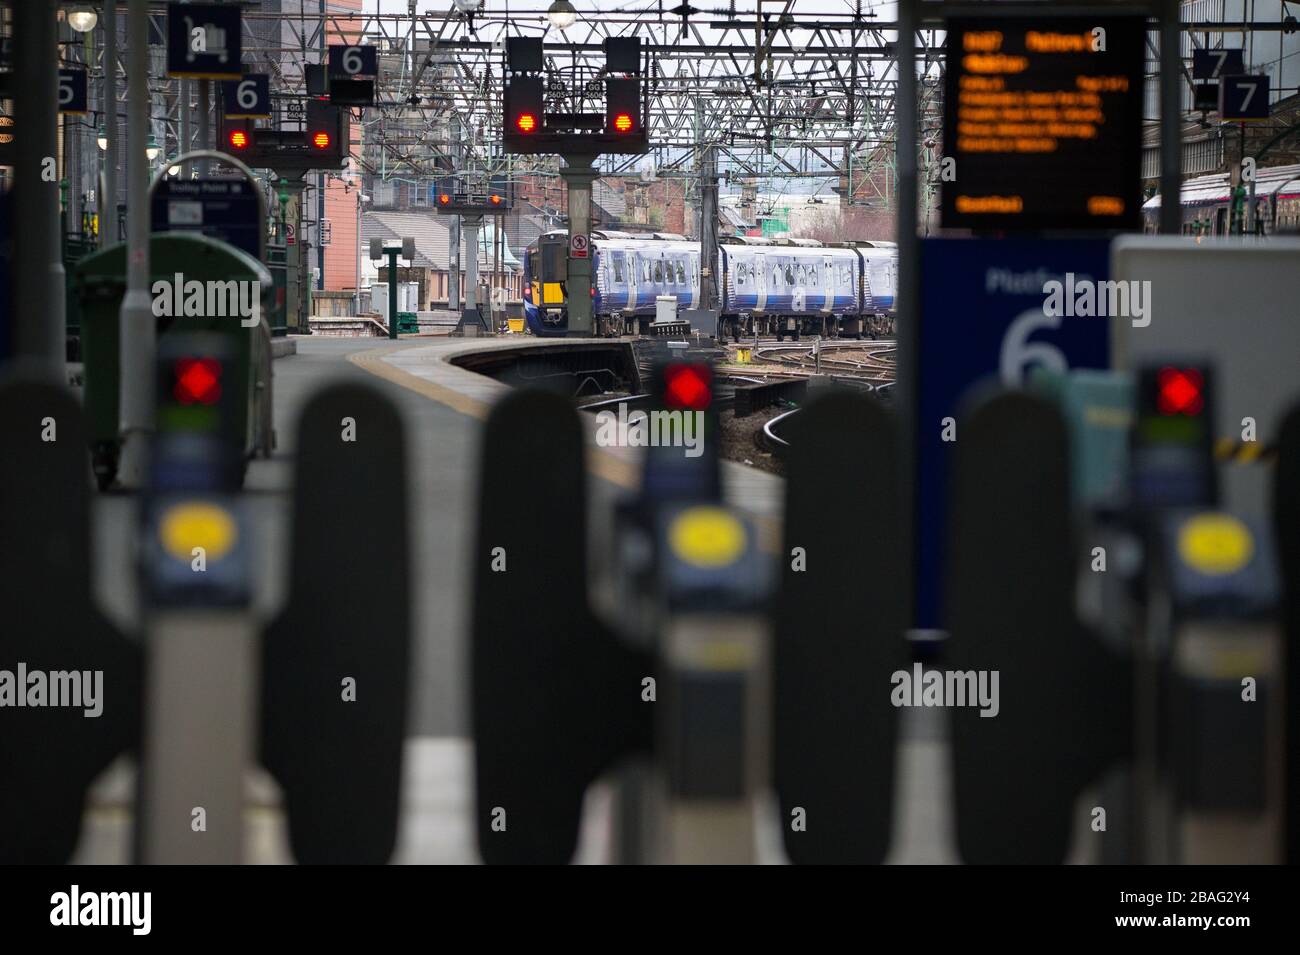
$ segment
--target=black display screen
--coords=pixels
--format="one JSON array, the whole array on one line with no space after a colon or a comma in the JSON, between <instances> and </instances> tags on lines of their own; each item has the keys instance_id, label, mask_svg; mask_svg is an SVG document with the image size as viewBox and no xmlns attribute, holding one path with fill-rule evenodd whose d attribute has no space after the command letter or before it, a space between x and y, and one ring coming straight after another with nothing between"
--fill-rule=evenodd
<instances>
[{"instance_id":1,"label":"black display screen","mask_svg":"<svg viewBox=\"0 0 1300 955\"><path fill-rule=\"evenodd\" d=\"M948 21L944 125L944 158L940 170L943 226L1016 232L1050 230L1125 230L1139 227L1145 19L1136 16L1038 15L954 17Z\"/></svg>"}]
</instances>

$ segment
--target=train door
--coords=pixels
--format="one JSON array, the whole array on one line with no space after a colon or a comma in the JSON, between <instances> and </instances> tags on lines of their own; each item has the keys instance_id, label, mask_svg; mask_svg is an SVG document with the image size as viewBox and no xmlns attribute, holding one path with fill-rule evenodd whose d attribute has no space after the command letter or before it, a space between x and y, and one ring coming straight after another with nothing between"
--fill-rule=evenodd
<instances>
[{"instance_id":1,"label":"train door","mask_svg":"<svg viewBox=\"0 0 1300 955\"><path fill-rule=\"evenodd\" d=\"M638 304L640 271L641 265L640 261L641 257L639 251L629 248L626 253L628 288L628 309L635 312Z\"/></svg>"},{"instance_id":2,"label":"train door","mask_svg":"<svg viewBox=\"0 0 1300 955\"><path fill-rule=\"evenodd\" d=\"M822 259L821 272L821 286L824 294L823 311L830 312L834 309L836 296L836 279L835 262L830 256L826 256Z\"/></svg>"},{"instance_id":3,"label":"train door","mask_svg":"<svg viewBox=\"0 0 1300 955\"><path fill-rule=\"evenodd\" d=\"M751 262L753 279L755 286L756 303L755 312L760 314L766 312L768 274L768 267L765 255L759 251L755 251Z\"/></svg>"},{"instance_id":4,"label":"train door","mask_svg":"<svg viewBox=\"0 0 1300 955\"><path fill-rule=\"evenodd\" d=\"M700 293L701 281L699 263L701 254L696 250L691 250L685 254L688 269L690 304L691 309L698 309L700 305Z\"/></svg>"}]
</instances>

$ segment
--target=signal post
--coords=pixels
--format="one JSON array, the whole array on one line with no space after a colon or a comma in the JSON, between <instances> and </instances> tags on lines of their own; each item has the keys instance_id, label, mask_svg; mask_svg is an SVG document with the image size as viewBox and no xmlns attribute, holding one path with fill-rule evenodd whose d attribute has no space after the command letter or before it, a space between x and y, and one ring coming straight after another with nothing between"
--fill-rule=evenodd
<instances>
[{"instance_id":1,"label":"signal post","mask_svg":"<svg viewBox=\"0 0 1300 955\"><path fill-rule=\"evenodd\" d=\"M565 291L569 337L588 337L595 333L592 297L594 283L590 237L593 182L600 176L594 162L602 154L641 154L649 151L645 104L641 78L644 73L639 37L612 37L604 39L605 68L587 82L571 84L575 91L546 103L543 46L541 38L510 37L506 45L507 81L504 92L503 137L507 153L560 155L566 163L560 174L566 185L569 241ZM597 97L602 100L603 112L590 111Z\"/></svg>"},{"instance_id":2,"label":"signal post","mask_svg":"<svg viewBox=\"0 0 1300 955\"><path fill-rule=\"evenodd\" d=\"M449 177L441 179L435 185L434 206L440 214L458 216L469 252L466 267L465 304L454 333L458 335L493 334L492 322L484 316L477 299L479 234L484 215L496 215L509 211L512 205L512 192L508 180L502 176L491 176L485 180L481 177ZM458 272L458 263L452 258L449 262L449 276Z\"/></svg>"}]
</instances>

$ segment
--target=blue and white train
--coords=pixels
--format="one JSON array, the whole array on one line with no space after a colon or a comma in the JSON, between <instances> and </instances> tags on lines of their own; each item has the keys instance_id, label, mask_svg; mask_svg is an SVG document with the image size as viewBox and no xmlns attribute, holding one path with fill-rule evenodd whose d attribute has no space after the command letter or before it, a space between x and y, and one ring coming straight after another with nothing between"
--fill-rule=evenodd
<instances>
[{"instance_id":1,"label":"blue and white train","mask_svg":"<svg viewBox=\"0 0 1300 955\"><path fill-rule=\"evenodd\" d=\"M732 237L720 241L718 269L722 320L735 333L797 338L802 334L857 336L892 313L897 282L897 250L894 242L849 242L826 245L810 239L777 240ZM633 332L655 317L658 296L675 296L679 309L699 307L699 243L671 234L636 235L608 230L592 232L594 317L598 335L615 335ZM524 251L524 309L528 328L538 336L566 335L568 320L562 280L568 238L564 232L547 232Z\"/></svg>"}]
</instances>

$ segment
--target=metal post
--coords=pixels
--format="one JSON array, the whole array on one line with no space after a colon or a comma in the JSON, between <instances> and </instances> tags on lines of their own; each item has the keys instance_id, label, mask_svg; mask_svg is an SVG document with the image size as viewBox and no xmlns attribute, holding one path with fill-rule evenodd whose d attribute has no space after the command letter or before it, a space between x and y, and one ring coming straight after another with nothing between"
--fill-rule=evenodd
<instances>
[{"instance_id":1,"label":"metal post","mask_svg":"<svg viewBox=\"0 0 1300 955\"><path fill-rule=\"evenodd\" d=\"M213 149L210 127L210 79L202 78L198 80L197 132L199 149ZM205 159L198 163L197 173L200 178L207 177L209 170L209 161Z\"/></svg>"},{"instance_id":2,"label":"metal post","mask_svg":"<svg viewBox=\"0 0 1300 955\"><path fill-rule=\"evenodd\" d=\"M187 79L180 79L180 141L177 153L182 154L192 149L192 119L191 102L192 88L191 81Z\"/></svg>"},{"instance_id":3,"label":"metal post","mask_svg":"<svg viewBox=\"0 0 1300 955\"><path fill-rule=\"evenodd\" d=\"M361 261L361 214L362 204L360 186L358 189L356 207L355 257L354 314L361 316L361 288L360 283Z\"/></svg>"},{"instance_id":4,"label":"metal post","mask_svg":"<svg viewBox=\"0 0 1300 955\"><path fill-rule=\"evenodd\" d=\"M401 250L397 246L385 249L388 263L389 332L388 337L394 340L398 338L398 293L397 260Z\"/></svg>"},{"instance_id":5,"label":"metal post","mask_svg":"<svg viewBox=\"0 0 1300 955\"><path fill-rule=\"evenodd\" d=\"M144 480L147 462L147 443L154 424L154 398L153 377L156 343L156 325L149 292L149 219L148 206L149 162L145 151L150 111L148 76L148 0L128 0L128 126L127 147L128 222L127 289L120 310L120 407L119 428L122 440L118 478L123 487L139 488Z\"/></svg>"},{"instance_id":6,"label":"metal post","mask_svg":"<svg viewBox=\"0 0 1300 955\"><path fill-rule=\"evenodd\" d=\"M105 0L103 7L103 26L105 31L103 116L106 140L106 148L104 152L102 193L100 203L100 246L104 247L118 243L117 188L118 154L117 27L116 9L118 0Z\"/></svg>"},{"instance_id":7,"label":"metal post","mask_svg":"<svg viewBox=\"0 0 1300 955\"><path fill-rule=\"evenodd\" d=\"M16 157L14 200L17 226L13 229L13 270L16 331L15 354L61 371L65 353L64 272L61 259L59 181L55 165L57 154L57 62L55 4L45 0L14 5L15 105L21 132L15 139Z\"/></svg>"},{"instance_id":8,"label":"metal post","mask_svg":"<svg viewBox=\"0 0 1300 955\"><path fill-rule=\"evenodd\" d=\"M567 187L567 205L570 246L566 287L566 304L568 316L568 335L572 337L589 337L595 334L591 292L592 272L590 250L591 202L592 184L599 174L593 166L596 157L589 155L563 155L566 166L559 172ZM585 238L584 254L575 256L573 252L573 235L581 235Z\"/></svg>"},{"instance_id":9,"label":"metal post","mask_svg":"<svg viewBox=\"0 0 1300 955\"><path fill-rule=\"evenodd\" d=\"M917 85L915 67L916 29L918 22L917 0L899 0L898 15L896 130L898 283L896 307L897 321L897 388L902 422L899 462L901 470L901 508L908 517L903 540L902 566L909 568L911 579L908 591L906 619L915 625L916 583L914 543L917 519L913 493L917 446L917 404L922 384L918 360L920 311L920 242L917 235L918 172L917 167Z\"/></svg>"},{"instance_id":10,"label":"metal post","mask_svg":"<svg viewBox=\"0 0 1300 955\"><path fill-rule=\"evenodd\" d=\"M1160 192L1161 196L1160 217L1160 232L1166 234L1179 234L1181 229L1181 103L1182 65L1180 47L1180 0L1164 0L1161 9L1160 32L1160 155L1161 163Z\"/></svg>"},{"instance_id":11,"label":"metal post","mask_svg":"<svg viewBox=\"0 0 1300 955\"><path fill-rule=\"evenodd\" d=\"M306 334L310 327L303 311L307 298L303 280L304 258L302 254L302 195L305 188L305 173L299 172L296 179L280 178L278 187L289 196L284 212L286 222L291 225L294 239L291 244L286 230L285 239L286 303L286 323L294 334Z\"/></svg>"},{"instance_id":12,"label":"metal post","mask_svg":"<svg viewBox=\"0 0 1300 955\"><path fill-rule=\"evenodd\" d=\"M462 221L464 234L466 238L467 255L466 262L465 303L458 329L463 333L466 325L472 323L485 328L477 300L479 228L482 222L482 216L475 215L453 217Z\"/></svg>"},{"instance_id":13,"label":"metal post","mask_svg":"<svg viewBox=\"0 0 1300 955\"><path fill-rule=\"evenodd\" d=\"M460 312L460 300L461 224L460 216L452 216L449 221L447 307L451 312ZM450 151L455 169L460 169L460 126L458 118L453 116L449 122Z\"/></svg>"},{"instance_id":14,"label":"metal post","mask_svg":"<svg viewBox=\"0 0 1300 955\"><path fill-rule=\"evenodd\" d=\"M718 201L717 154L715 145L705 147L701 168L700 239L700 286L699 309L712 310L719 307L719 303L714 268L718 260Z\"/></svg>"}]
</instances>

